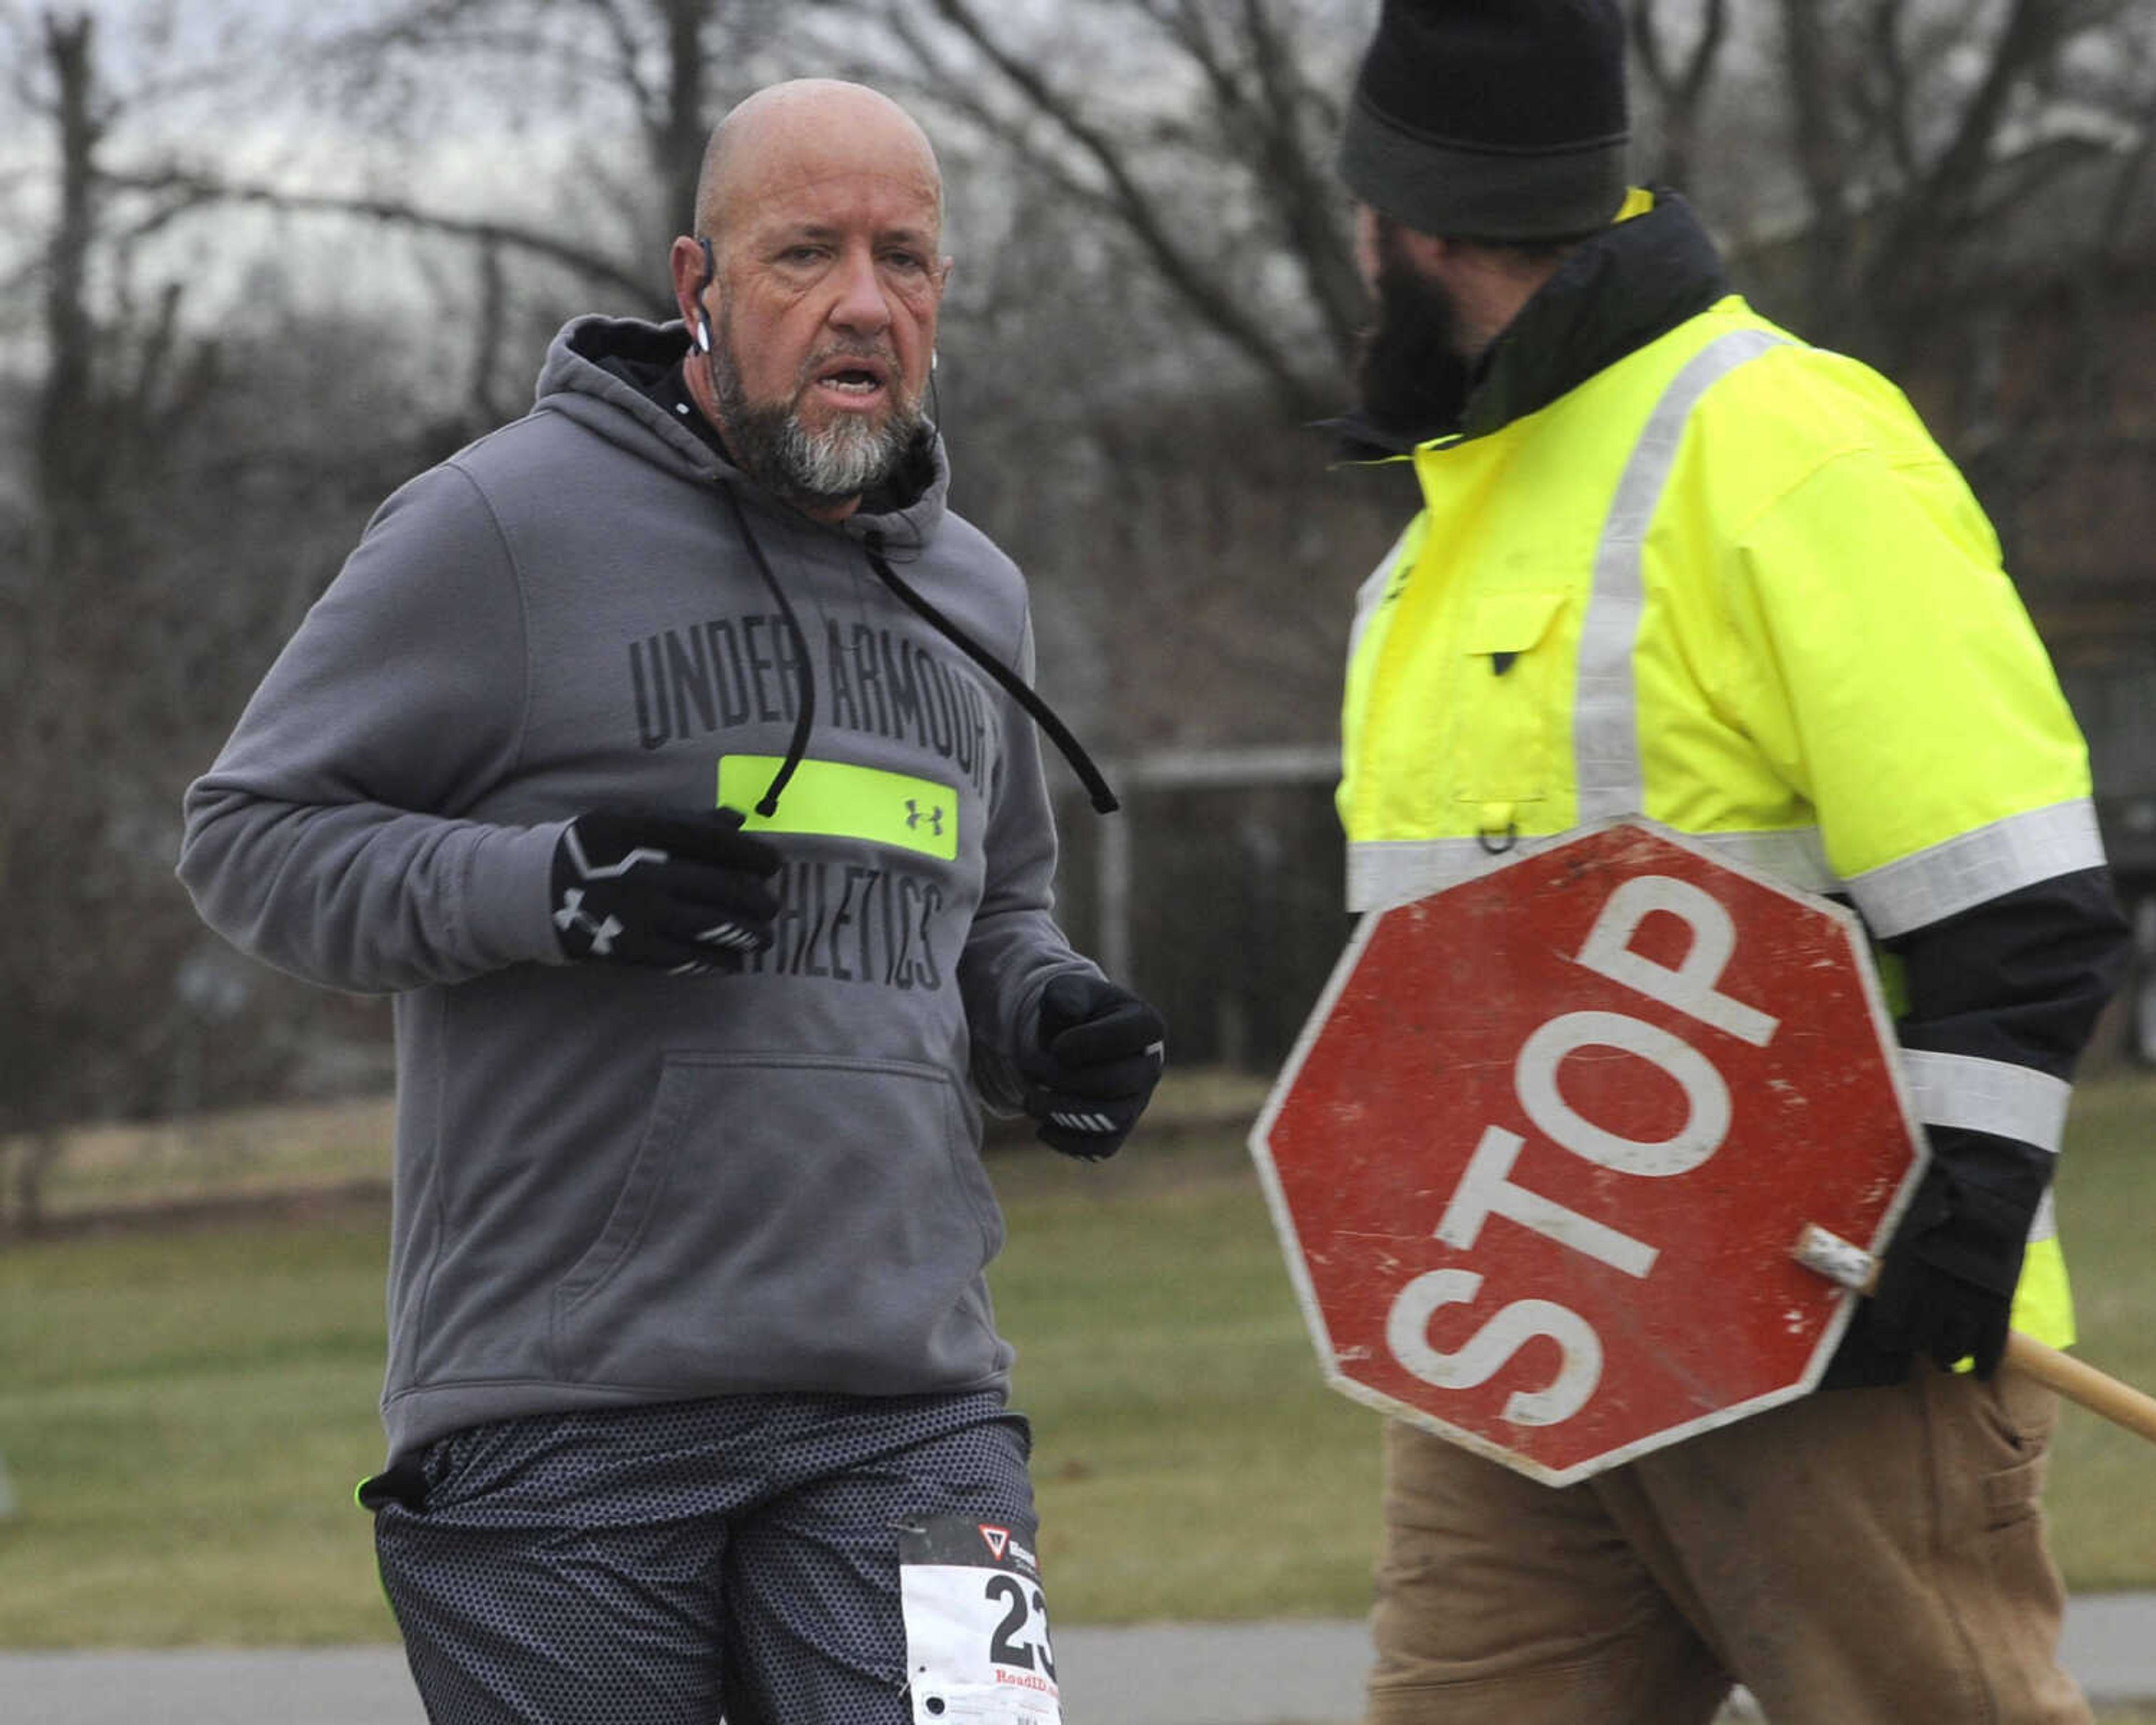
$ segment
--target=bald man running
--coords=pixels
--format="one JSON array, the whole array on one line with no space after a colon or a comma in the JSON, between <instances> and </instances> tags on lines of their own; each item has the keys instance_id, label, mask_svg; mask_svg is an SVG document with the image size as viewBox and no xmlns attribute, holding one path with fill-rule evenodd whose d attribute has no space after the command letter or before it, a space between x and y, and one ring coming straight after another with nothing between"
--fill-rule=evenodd
<instances>
[{"instance_id":1,"label":"bald man running","mask_svg":"<svg viewBox=\"0 0 2156 1725\"><path fill-rule=\"evenodd\" d=\"M1104 807L1113 798L1031 689L1031 629L1019 572L946 506L946 455L923 408L945 279L940 177L928 141L901 110L860 86L810 80L761 91L727 117L706 152L693 230L671 246L678 324L581 317L555 339L532 413L409 482L384 505L189 797L181 873L208 920L249 952L326 987L395 994L399 1068L384 1471L361 1487L415 1678L436 1725L891 1725L1059 1717L1021 1419L983 1278L1004 1229L979 1158L982 1103L1031 1114L1054 1148L1089 1160L1114 1153L1143 1109L1164 1057L1159 1016L1071 949L1050 914L1055 845L1034 725L1050 731Z\"/></svg>"}]
</instances>

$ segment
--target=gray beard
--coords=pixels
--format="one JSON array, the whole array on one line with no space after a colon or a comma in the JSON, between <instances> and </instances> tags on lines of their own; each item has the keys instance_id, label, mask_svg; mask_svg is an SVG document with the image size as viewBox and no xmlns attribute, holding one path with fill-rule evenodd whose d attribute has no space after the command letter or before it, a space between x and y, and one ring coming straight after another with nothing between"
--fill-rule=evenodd
<instances>
[{"instance_id":1,"label":"gray beard","mask_svg":"<svg viewBox=\"0 0 2156 1725\"><path fill-rule=\"evenodd\" d=\"M926 424L917 403L898 403L880 428L851 416L839 419L819 433L808 430L788 403L752 403L747 398L728 345L721 342L710 354L711 379L730 452L742 471L764 488L796 507L819 510L855 500L894 475Z\"/></svg>"}]
</instances>

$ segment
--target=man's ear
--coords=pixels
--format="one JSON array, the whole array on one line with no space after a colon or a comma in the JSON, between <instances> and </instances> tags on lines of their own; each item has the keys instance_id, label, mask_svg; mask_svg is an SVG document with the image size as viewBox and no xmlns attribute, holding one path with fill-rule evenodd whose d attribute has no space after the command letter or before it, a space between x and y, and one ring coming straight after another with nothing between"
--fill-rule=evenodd
<instances>
[{"instance_id":1,"label":"man's ear","mask_svg":"<svg viewBox=\"0 0 2156 1725\"><path fill-rule=\"evenodd\" d=\"M1454 242L1441 237L1426 234L1409 228L1401 227L1395 229L1399 244L1408 259L1421 275L1437 275L1456 259L1459 250Z\"/></svg>"},{"instance_id":2,"label":"man's ear","mask_svg":"<svg viewBox=\"0 0 2156 1725\"><path fill-rule=\"evenodd\" d=\"M1397 256L1419 275L1437 275L1457 252L1457 248L1447 240L1417 231L1397 221L1389 221L1368 205L1358 202L1354 208L1354 246L1357 267L1367 290L1375 295L1389 256Z\"/></svg>"},{"instance_id":3,"label":"man's ear","mask_svg":"<svg viewBox=\"0 0 2156 1725\"><path fill-rule=\"evenodd\" d=\"M670 271L677 306L684 321L693 330L700 313L700 296L706 284L706 272L703 244L692 236L680 235L673 241L669 257Z\"/></svg>"}]
</instances>

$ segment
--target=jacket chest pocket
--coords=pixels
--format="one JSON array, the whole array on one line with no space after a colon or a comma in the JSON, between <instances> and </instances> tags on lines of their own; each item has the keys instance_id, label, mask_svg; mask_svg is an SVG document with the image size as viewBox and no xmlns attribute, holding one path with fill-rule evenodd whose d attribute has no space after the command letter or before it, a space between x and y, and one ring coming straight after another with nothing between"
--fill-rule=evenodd
<instances>
[{"instance_id":1,"label":"jacket chest pocket","mask_svg":"<svg viewBox=\"0 0 2156 1725\"><path fill-rule=\"evenodd\" d=\"M1541 801L1551 795L1559 728L1565 721L1563 667L1558 664L1557 620L1567 598L1563 593L1503 593L1477 599L1463 634L1455 680L1455 717L1452 769L1454 801L1480 804L1479 830L1503 834L1515 824L1518 805Z\"/></svg>"}]
</instances>

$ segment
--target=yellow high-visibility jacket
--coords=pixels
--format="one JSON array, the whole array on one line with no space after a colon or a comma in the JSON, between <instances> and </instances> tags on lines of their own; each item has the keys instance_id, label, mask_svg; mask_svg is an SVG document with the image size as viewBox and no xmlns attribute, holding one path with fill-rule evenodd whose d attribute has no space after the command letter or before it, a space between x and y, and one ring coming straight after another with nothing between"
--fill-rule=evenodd
<instances>
[{"instance_id":1,"label":"yellow high-visibility jacket","mask_svg":"<svg viewBox=\"0 0 2156 1725\"><path fill-rule=\"evenodd\" d=\"M1996 537L1964 483L1897 389L1860 362L1803 345L1726 294L1513 419L1413 449L1424 507L1359 594L1347 681L1339 809L1348 839L1350 908L1371 909L1419 896L1598 819L1640 814L1799 887L1845 896L1886 948L2102 865L2083 743L2039 640L2002 567ZM1922 1037L1902 1060L1936 1152L1953 1132L1977 1132L2056 1155L2070 1086L2056 1060L2022 1052L2005 1035ZM2015 1326L2060 1346L2072 1339L2071 1305L2047 1191L2036 1211L2015 1301Z\"/></svg>"}]
</instances>

